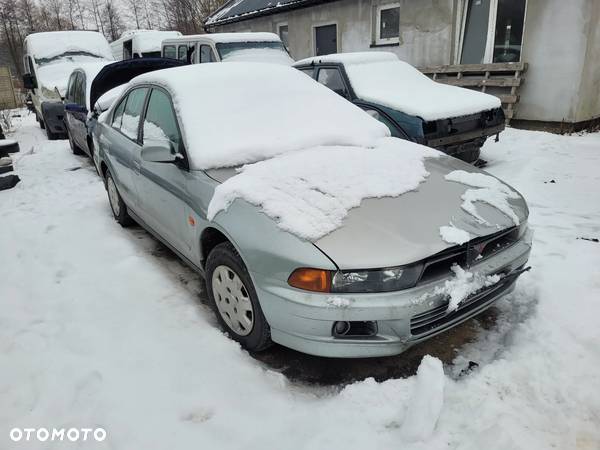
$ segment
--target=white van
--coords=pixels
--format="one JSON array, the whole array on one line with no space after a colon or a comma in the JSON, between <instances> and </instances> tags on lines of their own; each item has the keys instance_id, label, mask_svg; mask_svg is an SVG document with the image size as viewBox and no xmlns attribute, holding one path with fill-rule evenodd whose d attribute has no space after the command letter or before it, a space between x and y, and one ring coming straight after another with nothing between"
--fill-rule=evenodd
<instances>
[{"instance_id":1,"label":"white van","mask_svg":"<svg viewBox=\"0 0 600 450\"><path fill-rule=\"evenodd\" d=\"M256 33L215 33L183 36L171 39L167 39L162 42L162 57L177 59L192 63L199 63L228 61L245 61L266 62L290 65L294 63L278 35L266 32Z\"/></svg>"},{"instance_id":2,"label":"white van","mask_svg":"<svg viewBox=\"0 0 600 450\"><path fill-rule=\"evenodd\" d=\"M113 57L108 42L101 33L89 31L58 31L52 32L33 33L27 36L24 42L24 73L23 77L24 87L31 90L31 97L37 120L41 128L45 129L49 139L54 139L67 135L64 123L64 107L62 101L65 95L70 74L77 67L84 63L90 62L113 61Z\"/></svg>"},{"instance_id":3,"label":"white van","mask_svg":"<svg viewBox=\"0 0 600 450\"><path fill-rule=\"evenodd\" d=\"M134 30L123 32L120 38L112 42L110 45L114 59L117 61L135 58L146 57L160 57L161 53L161 44L163 40L178 37L182 35L179 31Z\"/></svg>"}]
</instances>

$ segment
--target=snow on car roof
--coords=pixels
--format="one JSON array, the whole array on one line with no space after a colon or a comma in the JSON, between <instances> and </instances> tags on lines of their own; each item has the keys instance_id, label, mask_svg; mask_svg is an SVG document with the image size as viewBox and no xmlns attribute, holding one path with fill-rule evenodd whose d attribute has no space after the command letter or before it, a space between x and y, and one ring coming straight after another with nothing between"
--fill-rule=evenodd
<instances>
[{"instance_id":1,"label":"snow on car roof","mask_svg":"<svg viewBox=\"0 0 600 450\"><path fill-rule=\"evenodd\" d=\"M297 62L295 66L321 62L334 62L343 63L354 92L358 98L375 103L416 116L428 121L472 114L500 107L501 103L497 97L468 89L447 85L433 81L411 65L398 59L392 52L363 52L357 53L337 54L310 58Z\"/></svg>"},{"instance_id":2,"label":"snow on car roof","mask_svg":"<svg viewBox=\"0 0 600 450\"><path fill-rule=\"evenodd\" d=\"M294 68L275 64L231 62L227 64L211 64L193 65L148 73L135 78L131 84L155 83L165 88L171 93L176 111L183 129L184 140L192 168L200 170L221 167L231 167L263 160L279 154L321 145L332 146L353 146L374 147L379 139L390 135L387 127L327 88L319 84Z\"/></svg>"},{"instance_id":3,"label":"snow on car roof","mask_svg":"<svg viewBox=\"0 0 600 450\"><path fill-rule=\"evenodd\" d=\"M109 45L105 37L100 32L84 31L57 31L55 32L48 32L34 33L27 36L25 40L27 49L31 52L35 59L46 58L52 58L67 52L79 52L84 51L110 60L114 59Z\"/></svg>"},{"instance_id":4,"label":"snow on car roof","mask_svg":"<svg viewBox=\"0 0 600 450\"><path fill-rule=\"evenodd\" d=\"M250 32L246 33L213 33L181 36L177 38L169 39L169 41L187 41L201 38L205 39L209 39L216 43L243 42L268 42L275 41L280 42L281 40L277 34L268 32Z\"/></svg>"}]
</instances>

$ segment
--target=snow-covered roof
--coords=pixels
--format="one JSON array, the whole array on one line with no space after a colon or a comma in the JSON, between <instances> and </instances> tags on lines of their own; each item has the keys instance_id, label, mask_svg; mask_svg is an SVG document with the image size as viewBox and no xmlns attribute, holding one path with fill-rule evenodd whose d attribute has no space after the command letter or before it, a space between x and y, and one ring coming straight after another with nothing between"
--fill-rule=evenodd
<instances>
[{"instance_id":1,"label":"snow-covered roof","mask_svg":"<svg viewBox=\"0 0 600 450\"><path fill-rule=\"evenodd\" d=\"M407 63L399 60L392 52L359 52L324 56L305 59L297 62L296 66L319 62L336 62L343 63L352 87L357 97L363 100L372 102L416 116L428 121L471 114L500 107L501 103L497 97L480 92L435 82Z\"/></svg>"},{"instance_id":2,"label":"snow-covered roof","mask_svg":"<svg viewBox=\"0 0 600 450\"><path fill-rule=\"evenodd\" d=\"M162 41L167 39L176 38L183 35L178 31L168 31L146 30L130 30L123 33L119 39L111 43L111 46L119 46L125 41L132 39L135 47L134 51L143 53L160 51L161 47Z\"/></svg>"},{"instance_id":3,"label":"snow-covered roof","mask_svg":"<svg viewBox=\"0 0 600 450\"><path fill-rule=\"evenodd\" d=\"M230 167L263 160L278 154L319 146L351 146L374 147L379 139L390 135L387 127L327 88L317 83L296 69L281 65L254 63L231 62L227 64L198 64L148 73L135 78L130 84L156 83L166 88L171 94L184 134L183 139L191 161L192 168L201 170L219 167Z\"/></svg>"},{"instance_id":4,"label":"snow-covered roof","mask_svg":"<svg viewBox=\"0 0 600 450\"><path fill-rule=\"evenodd\" d=\"M34 33L27 36L25 40L25 45L29 53L33 55L36 60L42 58L46 59L55 57L67 52L87 52L92 54L109 60L113 60L113 56L109 45L105 37L100 32L84 31L57 31L53 32L48 32Z\"/></svg>"},{"instance_id":5,"label":"snow-covered roof","mask_svg":"<svg viewBox=\"0 0 600 450\"><path fill-rule=\"evenodd\" d=\"M247 42L281 42L280 38L277 34L268 32L248 32L244 33L212 33L182 36L177 38L169 39L169 41L188 41L201 38L204 39L208 39L215 43Z\"/></svg>"},{"instance_id":6,"label":"snow-covered roof","mask_svg":"<svg viewBox=\"0 0 600 450\"><path fill-rule=\"evenodd\" d=\"M211 15L206 18L205 23L205 27L209 28L220 24L236 22L247 19L251 17L268 15L273 14L287 10L295 9L314 4L324 3L332 0L280 0L276 1L272 0L230 0Z\"/></svg>"}]
</instances>

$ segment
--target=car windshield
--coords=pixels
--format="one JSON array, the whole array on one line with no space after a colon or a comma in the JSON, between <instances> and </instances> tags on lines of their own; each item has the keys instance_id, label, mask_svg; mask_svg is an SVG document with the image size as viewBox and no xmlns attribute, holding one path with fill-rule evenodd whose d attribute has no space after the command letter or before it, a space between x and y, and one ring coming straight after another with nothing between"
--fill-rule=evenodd
<instances>
[{"instance_id":1,"label":"car windshield","mask_svg":"<svg viewBox=\"0 0 600 450\"><path fill-rule=\"evenodd\" d=\"M86 51L69 51L52 57L46 58L35 58L36 63L39 67L62 60L73 62L84 62L90 58L95 59L99 59L103 60L106 58Z\"/></svg>"},{"instance_id":2,"label":"car windshield","mask_svg":"<svg viewBox=\"0 0 600 450\"><path fill-rule=\"evenodd\" d=\"M276 60L284 62L291 63L292 61L281 41L264 41L262 42L241 42L217 43L216 48L222 61L253 61Z\"/></svg>"}]
</instances>

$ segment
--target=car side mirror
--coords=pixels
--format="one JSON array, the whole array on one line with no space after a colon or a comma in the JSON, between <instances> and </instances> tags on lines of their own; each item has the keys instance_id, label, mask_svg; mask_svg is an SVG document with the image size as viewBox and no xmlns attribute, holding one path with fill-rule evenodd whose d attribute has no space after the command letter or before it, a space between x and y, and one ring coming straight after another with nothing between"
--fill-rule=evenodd
<instances>
[{"instance_id":1,"label":"car side mirror","mask_svg":"<svg viewBox=\"0 0 600 450\"><path fill-rule=\"evenodd\" d=\"M163 163L174 163L184 158L180 153L175 152L171 143L169 142L160 142L155 144L144 146L141 151L141 159L148 162Z\"/></svg>"},{"instance_id":2,"label":"car side mirror","mask_svg":"<svg viewBox=\"0 0 600 450\"><path fill-rule=\"evenodd\" d=\"M22 76L23 84L25 89L29 89L32 90L36 88L37 88L37 82L35 76L31 74L27 73Z\"/></svg>"},{"instance_id":3,"label":"car side mirror","mask_svg":"<svg viewBox=\"0 0 600 450\"><path fill-rule=\"evenodd\" d=\"M84 106L74 103L68 103L66 104L65 105L65 111L75 113L82 113L87 114L87 108Z\"/></svg>"}]
</instances>

